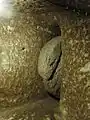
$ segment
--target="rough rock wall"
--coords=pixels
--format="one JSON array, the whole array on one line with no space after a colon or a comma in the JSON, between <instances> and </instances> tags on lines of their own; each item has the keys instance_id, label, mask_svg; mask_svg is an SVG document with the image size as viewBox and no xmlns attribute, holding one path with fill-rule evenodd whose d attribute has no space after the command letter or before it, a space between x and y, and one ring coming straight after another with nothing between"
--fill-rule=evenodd
<instances>
[{"instance_id":1,"label":"rough rock wall","mask_svg":"<svg viewBox=\"0 0 90 120\"><path fill-rule=\"evenodd\" d=\"M62 81L60 91L60 105L61 119L64 120L89 120L90 101L89 99L90 97L90 18L89 14L88 16L80 14L78 14L68 10L69 11L62 9L64 8L58 8L58 11L57 9L53 9L57 12L55 14L59 25L60 25L61 30L62 44L62 69L60 73L62 73L60 76L60 80Z\"/></svg>"},{"instance_id":2,"label":"rough rock wall","mask_svg":"<svg viewBox=\"0 0 90 120\"><path fill-rule=\"evenodd\" d=\"M21 1L20 4L16 2L9 5L12 5L15 12L16 13L11 16L8 15L7 8L5 12L6 12L7 16L3 14L4 15L0 17L0 104L3 106L9 106L22 103L23 102L30 100L32 97L36 97L40 96L40 97L44 96L43 91L44 93L44 89L43 84L41 78L38 74L37 67L37 63L40 50L40 49L44 44L45 43L52 38L53 34L51 30L49 30L49 27L53 25L50 24L52 24L50 21L49 25L44 19L45 17L46 16L40 13L39 14L35 13L33 15L32 9L34 9L33 3L31 3L28 5L27 1L25 2ZM48 20L53 21L54 18L48 17ZM9 8L8 8L9 10L11 9ZM31 4L31 8L30 6Z\"/></svg>"},{"instance_id":3,"label":"rough rock wall","mask_svg":"<svg viewBox=\"0 0 90 120\"><path fill-rule=\"evenodd\" d=\"M66 16L67 17L63 16L64 20L67 21L62 27L62 30L61 35L63 40L62 41L62 55L63 59L62 72L62 82L60 92L61 93L60 98L60 105L61 119L64 120L89 120L90 101L89 99L90 97L90 17L88 16L79 16L75 15L75 16L71 13L69 14L65 14ZM61 13L58 18L60 18L59 21L61 20ZM61 23L60 25L62 25ZM61 22L62 24L62 21Z\"/></svg>"},{"instance_id":4,"label":"rough rock wall","mask_svg":"<svg viewBox=\"0 0 90 120\"><path fill-rule=\"evenodd\" d=\"M89 24L90 19L89 16L85 16L73 15L76 14L68 10L67 12L62 8L58 9L54 6L47 4L43 4L39 3L37 7L37 2L36 2L36 6L34 6L35 4L30 4L32 5L26 4L20 5L24 7L19 9L18 5L17 8L18 9L20 14L17 14L17 17L15 17L13 22L13 19L9 19L8 21L4 19L0 22L0 33L1 39L0 37L1 48L0 52L5 54L1 54L1 63L5 62L9 63L8 60L8 56L9 54L10 58L9 61L10 60L12 64L12 68L10 64L3 64L6 65L0 64L1 86L0 92L1 100L1 104L6 105L11 105L15 99L19 96L19 98L16 102L19 100L21 101L18 103L22 103L22 100L28 100L27 97L24 99L25 95L30 97L31 99L33 94L37 95L38 90L43 90L39 87L42 87L40 77L37 79L37 67L33 65L37 63L37 58L40 51L40 47L42 47L46 41L51 39L56 34L52 34L51 30L53 22L54 24L53 20L57 21L60 26L61 30L62 42L63 59L62 76L62 81L61 94L60 109L61 115L60 117L56 115L56 120L60 120L60 118L63 120L88 120L89 112L88 110L89 106L89 92L88 94L90 83L89 85L90 75L90 67L89 69L90 63L89 64L90 56L90 41L89 43L90 38L89 34L90 30L90 22ZM35 112L35 108L36 106L37 110L36 112L41 109L41 110L46 108L42 106L42 102L39 102L39 106L36 101L34 105L31 103L26 105L26 107L22 105L23 106L14 107L11 109L7 108L6 112L4 107L2 110L0 105L0 119L3 120L8 120L12 119L14 120L25 119L29 120L36 116L35 115L35 114L30 114L30 110L34 108L34 109L33 113ZM41 111L38 112L38 120L42 119L42 118L39 114L41 115ZM11 68L8 70L11 70L6 78L6 71L9 68ZM20 74L16 74L17 73L16 69L12 69L14 68L18 68ZM28 60L28 64L30 67L28 71L28 66L24 66L27 62ZM33 58L32 60L36 60L35 61L31 61L31 56L29 56L30 54L34 57ZM15 77L13 78L20 77L17 79L11 79L15 74ZM10 44L15 40L19 40L15 42L17 43ZM21 83L21 81L23 77L25 81ZM13 56L11 56L10 56L12 52L14 53ZM45 105L49 106L48 101ZM52 109L56 106L51 106L51 110ZM12 26L14 26L14 34L13 31ZM14 61L12 61L12 57L14 56ZM33 72L33 77L30 76ZM46 115L46 120L49 119ZM26 74L27 78L23 76ZM39 83L37 80L40 80L40 85ZM38 41L38 42L35 46L36 41ZM34 53L30 52L34 50ZM24 55L25 59L23 59L22 55L23 57ZM9 81L14 81L15 85L14 83ZM32 94L31 94L30 90L32 90ZM19 56L16 54L17 53L19 53ZM30 77L30 82L29 80L28 76L29 77ZM37 115L35 119L36 120L37 120ZM12 50L12 45L14 46ZM34 47L30 47L34 45L35 45ZM17 67L15 66L16 64L17 62ZM6 61L3 60L6 58ZM51 103L51 99L49 102ZM49 107L47 107L46 112L48 108ZM33 36L33 39L29 39L32 38ZM15 59L16 56L17 59ZM20 97L21 94L22 97ZM6 48L5 46L6 43ZM21 63L26 63L24 64ZM61 80L61 75L60 78ZM38 87L35 86L40 86ZM30 106L32 105L33 107ZM19 113L18 111L19 108ZM14 114L11 113L13 112Z\"/></svg>"}]
</instances>

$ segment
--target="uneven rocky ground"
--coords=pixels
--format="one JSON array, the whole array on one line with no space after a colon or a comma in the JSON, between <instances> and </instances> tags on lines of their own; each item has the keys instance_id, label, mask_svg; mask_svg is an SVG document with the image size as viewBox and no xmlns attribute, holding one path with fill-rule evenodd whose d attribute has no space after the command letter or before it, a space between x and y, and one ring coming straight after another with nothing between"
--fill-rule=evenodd
<instances>
[{"instance_id":1,"label":"uneven rocky ground","mask_svg":"<svg viewBox=\"0 0 90 120\"><path fill-rule=\"evenodd\" d=\"M0 120L56 120L56 118L58 114L58 109L57 109L59 104L58 103L57 101L49 97L42 99L33 99L31 100L27 103L19 106L8 108L4 108L0 109Z\"/></svg>"}]
</instances>

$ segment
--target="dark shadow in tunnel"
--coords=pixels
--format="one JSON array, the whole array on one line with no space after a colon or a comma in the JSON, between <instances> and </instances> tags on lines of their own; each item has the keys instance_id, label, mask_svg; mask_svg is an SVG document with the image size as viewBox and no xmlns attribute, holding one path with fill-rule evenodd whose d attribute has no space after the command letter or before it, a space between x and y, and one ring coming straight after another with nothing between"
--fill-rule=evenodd
<instances>
[{"instance_id":1,"label":"dark shadow in tunnel","mask_svg":"<svg viewBox=\"0 0 90 120\"><path fill-rule=\"evenodd\" d=\"M90 10L89 3L90 5L89 0L83 0L85 1L81 0L83 1L69 0L46 0L51 4L57 6L58 8L61 7L65 9L65 10L69 10L74 12L78 14L87 15L87 14L90 15Z\"/></svg>"},{"instance_id":2,"label":"dark shadow in tunnel","mask_svg":"<svg viewBox=\"0 0 90 120\"><path fill-rule=\"evenodd\" d=\"M53 35L52 38L56 37L57 36L61 36L61 31L60 27L57 22L56 20L54 23L53 23L49 26L49 30L52 31Z\"/></svg>"},{"instance_id":3,"label":"dark shadow in tunnel","mask_svg":"<svg viewBox=\"0 0 90 120\"><path fill-rule=\"evenodd\" d=\"M60 100L60 98L51 94L52 93L47 92L49 96L59 102Z\"/></svg>"}]
</instances>

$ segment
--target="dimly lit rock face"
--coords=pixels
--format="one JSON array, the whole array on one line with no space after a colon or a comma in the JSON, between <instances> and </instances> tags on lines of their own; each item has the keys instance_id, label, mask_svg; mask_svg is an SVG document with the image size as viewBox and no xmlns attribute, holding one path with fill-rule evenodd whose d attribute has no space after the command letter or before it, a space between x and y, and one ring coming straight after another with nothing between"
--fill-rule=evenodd
<instances>
[{"instance_id":1,"label":"dimly lit rock face","mask_svg":"<svg viewBox=\"0 0 90 120\"><path fill-rule=\"evenodd\" d=\"M90 13L90 0L46 0L49 1L54 4L61 6L67 7L75 9L80 10L80 9L86 12Z\"/></svg>"},{"instance_id":2,"label":"dimly lit rock face","mask_svg":"<svg viewBox=\"0 0 90 120\"><path fill-rule=\"evenodd\" d=\"M86 17L83 19L81 16L81 20L77 19L80 21L76 22L78 21L72 18L74 17L71 17L71 21L75 22L67 25L69 26L63 27L62 34L63 39L62 50L63 63L62 72L62 84L60 94L61 92L60 99L61 97L60 104L60 109L62 117L60 118L63 120L89 120L90 101L89 99L90 97L90 19Z\"/></svg>"}]
</instances>

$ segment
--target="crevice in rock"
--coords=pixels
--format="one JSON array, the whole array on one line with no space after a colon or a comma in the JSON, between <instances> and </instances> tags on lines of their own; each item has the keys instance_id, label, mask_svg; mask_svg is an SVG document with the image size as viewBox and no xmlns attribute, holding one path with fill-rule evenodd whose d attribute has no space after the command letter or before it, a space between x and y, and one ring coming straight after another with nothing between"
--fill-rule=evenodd
<instances>
[{"instance_id":1,"label":"crevice in rock","mask_svg":"<svg viewBox=\"0 0 90 120\"><path fill-rule=\"evenodd\" d=\"M59 57L55 67L51 75L48 80L48 81L53 79L53 78L58 66L61 59L62 51Z\"/></svg>"}]
</instances>

